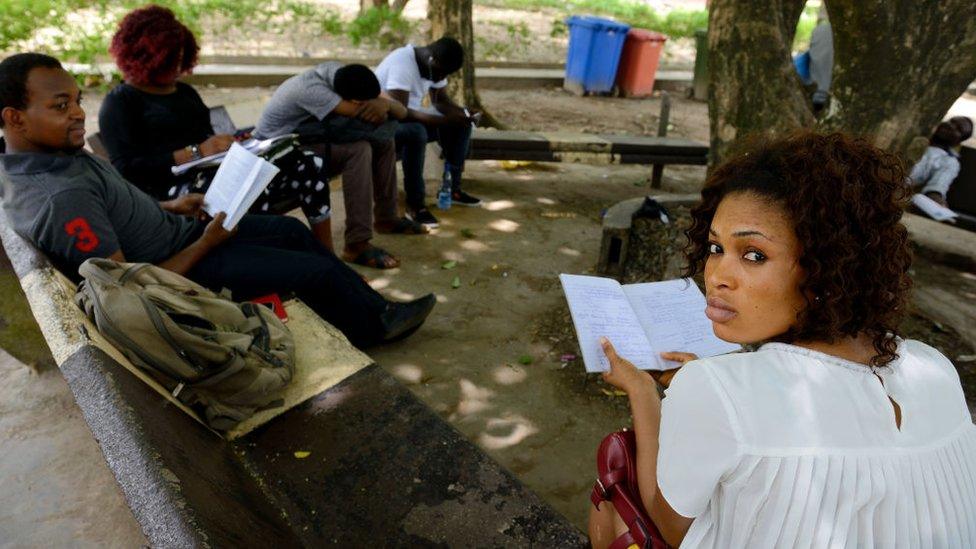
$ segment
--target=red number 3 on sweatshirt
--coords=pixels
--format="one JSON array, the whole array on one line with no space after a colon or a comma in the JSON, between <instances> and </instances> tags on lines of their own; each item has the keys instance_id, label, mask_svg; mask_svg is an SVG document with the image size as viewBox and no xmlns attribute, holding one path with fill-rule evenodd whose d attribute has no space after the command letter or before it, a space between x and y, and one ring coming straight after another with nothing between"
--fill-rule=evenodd
<instances>
[{"instance_id":1,"label":"red number 3 on sweatshirt","mask_svg":"<svg viewBox=\"0 0 976 549\"><path fill-rule=\"evenodd\" d=\"M99 239L92 230L87 220L82 217L78 217L66 223L64 227L67 235L76 237L75 248L82 252L91 252L99 245Z\"/></svg>"}]
</instances>

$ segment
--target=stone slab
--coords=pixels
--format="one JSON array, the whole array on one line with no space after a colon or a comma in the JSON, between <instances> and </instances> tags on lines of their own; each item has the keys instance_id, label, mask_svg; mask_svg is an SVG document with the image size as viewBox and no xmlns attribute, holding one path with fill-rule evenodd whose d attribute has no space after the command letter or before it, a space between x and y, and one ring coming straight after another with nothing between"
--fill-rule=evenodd
<instances>
[{"instance_id":1,"label":"stone slab","mask_svg":"<svg viewBox=\"0 0 976 549\"><path fill-rule=\"evenodd\" d=\"M910 237L915 245L919 256L957 268L976 272L976 233L964 230L945 223L941 223L918 215L906 214L902 219L908 229Z\"/></svg>"}]
</instances>

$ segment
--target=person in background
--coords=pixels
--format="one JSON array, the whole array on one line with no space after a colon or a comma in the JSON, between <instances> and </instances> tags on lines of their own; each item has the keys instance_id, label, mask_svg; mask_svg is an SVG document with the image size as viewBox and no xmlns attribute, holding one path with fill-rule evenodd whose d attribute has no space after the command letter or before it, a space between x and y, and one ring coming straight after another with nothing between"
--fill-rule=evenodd
<instances>
[{"instance_id":1,"label":"person in background","mask_svg":"<svg viewBox=\"0 0 976 549\"><path fill-rule=\"evenodd\" d=\"M446 92L447 77L461 69L464 62L464 50L458 41L449 37L443 37L428 45L418 47L409 44L395 50L386 56L376 69L376 75L384 92L407 108L408 114L396 130L396 143L402 163L408 212L414 220L430 227L438 227L438 221L426 205L425 183L423 178L426 146L429 141L437 140L443 150L445 178L450 180L450 204L466 206L481 206L481 200L462 190L462 176L472 130L481 115L454 103ZM429 95L431 108L422 108L422 102Z\"/></svg>"},{"instance_id":2,"label":"person in background","mask_svg":"<svg viewBox=\"0 0 976 549\"><path fill-rule=\"evenodd\" d=\"M106 95L99 112L99 125L101 137L111 162L128 181L160 200L175 198L185 193L206 191L215 169L188 171L179 176L172 174L171 167L228 150L236 138L232 135L215 133L211 125L209 110L193 87L178 80L196 65L199 49L194 34L165 7L150 5L128 13L121 21L112 39L110 50L125 80ZM251 209L255 213L269 213L273 204L283 201L297 200L317 239L329 249L333 248L330 217L331 209L326 161L312 153L296 149L273 161L280 171Z\"/></svg>"},{"instance_id":3,"label":"person in background","mask_svg":"<svg viewBox=\"0 0 976 549\"><path fill-rule=\"evenodd\" d=\"M45 253L68 276L77 279L77 267L90 257L108 258L120 262L152 263L182 275L215 291L230 289L235 300L242 301L273 293L294 293L324 319L344 333L354 345L361 347L384 343L405 337L420 327L436 303L433 293L406 303L388 301L318 241L300 221L290 216L245 215L233 231L223 229L224 212L207 222L202 219L203 194L189 193L161 203L127 182L111 164L84 151L85 115L76 81L53 57L34 53L16 54L0 62L0 126L4 135L0 160L7 184L3 194L3 207L14 231Z\"/></svg>"},{"instance_id":4,"label":"person in background","mask_svg":"<svg viewBox=\"0 0 976 549\"><path fill-rule=\"evenodd\" d=\"M428 232L424 225L398 215L394 136L398 120L406 116L406 108L399 103L381 95L377 78L369 68L358 64L344 65L338 62L326 62L288 79L277 88L265 107L255 129L255 137L264 138L296 132L306 147L328 158L331 173L341 173L346 216L346 225L342 257L347 261L375 268L393 268L400 265L400 261L388 252L371 244L374 227L380 233L423 234Z\"/></svg>"},{"instance_id":5,"label":"person in background","mask_svg":"<svg viewBox=\"0 0 976 549\"><path fill-rule=\"evenodd\" d=\"M951 185L958 175L960 170L959 153L955 150L962 142L970 138L973 132L973 122L969 117L956 116L937 125L929 139L929 145L921 158L912 168L909 175L910 184L921 193L943 206L947 206L946 197Z\"/></svg>"},{"instance_id":6,"label":"person in background","mask_svg":"<svg viewBox=\"0 0 976 549\"><path fill-rule=\"evenodd\" d=\"M707 180L688 231L688 276L703 274L708 316L716 335L725 341L759 346L757 350L702 359L683 353L664 353L664 358L684 363L672 378L662 404L653 378L617 354L609 340L602 343L611 367L603 379L628 393L636 438L636 472L642 504L668 544L675 547L975 547L976 539L976 431L955 366L934 347L901 337L900 324L909 306L911 251L907 231L900 221L907 192L901 160L863 140L841 135L801 132L773 141L756 141L715 169ZM610 504L591 510L590 535L594 547L605 548L626 529Z\"/></svg>"}]
</instances>

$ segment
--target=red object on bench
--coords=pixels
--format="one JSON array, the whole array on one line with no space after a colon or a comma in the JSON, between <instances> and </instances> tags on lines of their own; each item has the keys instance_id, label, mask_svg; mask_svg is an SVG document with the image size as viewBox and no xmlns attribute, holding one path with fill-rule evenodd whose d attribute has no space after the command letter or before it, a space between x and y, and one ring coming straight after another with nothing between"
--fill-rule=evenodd
<instances>
[{"instance_id":1,"label":"red object on bench","mask_svg":"<svg viewBox=\"0 0 976 549\"><path fill-rule=\"evenodd\" d=\"M617 514L627 526L629 530L610 543L610 549L626 549L633 545L643 549L665 549L669 547L644 508L641 500L637 478L636 459L636 438L633 431L624 430L612 433L606 436L599 446L597 454L597 463L598 477L591 493L591 501L598 510L600 503L607 501L611 502Z\"/></svg>"},{"instance_id":2,"label":"red object on bench","mask_svg":"<svg viewBox=\"0 0 976 549\"><path fill-rule=\"evenodd\" d=\"M282 302L278 294L269 294L251 300L252 303L260 304L269 307L282 322L288 322L288 317Z\"/></svg>"}]
</instances>

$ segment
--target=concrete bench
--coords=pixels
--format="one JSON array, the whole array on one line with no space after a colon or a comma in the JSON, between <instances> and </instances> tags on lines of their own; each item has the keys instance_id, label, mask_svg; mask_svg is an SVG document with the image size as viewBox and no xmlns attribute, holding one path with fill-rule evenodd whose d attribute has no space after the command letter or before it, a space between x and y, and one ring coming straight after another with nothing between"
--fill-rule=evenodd
<instances>
[{"instance_id":1,"label":"concrete bench","mask_svg":"<svg viewBox=\"0 0 976 549\"><path fill-rule=\"evenodd\" d=\"M562 132L538 132L478 130L473 133L469 155L470 159L481 160L488 159L551 162L576 162L598 164L672 164L707 165L708 146L697 142L681 138L615 135L604 135Z\"/></svg>"},{"instance_id":2,"label":"concrete bench","mask_svg":"<svg viewBox=\"0 0 976 549\"><path fill-rule=\"evenodd\" d=\"M672 164L704 165L708 163L709 146L687 139L667 137L671 105L670 95L663 91L659 118L658 136L603 135L565 132L545 132L499 131L476 129L472 135L469 158L475 160L504 160L550 162L573 162L602 165L633 164L653 164L651 187L656 189L661 187L664 166Z\"/></svg>"},{"instance_id":3,"label":"concrete bench","mask_svg":"<svg viewBox=\"0 0 976 549\"><path fill-rule=\"evenodd\" d=\"M39 252L13 232L0 211L0 237L52 353L148 541L155 547L200 547L441 546L474 547L523 546L585 547L583 534L475 446L299 301L289 302L290 327L298 343L298 374L283 396L285 407L263 412L224 438L203 426L193 414L131 365L119 351L106 342L72 301L74 286Z\"/></svg>"}]
</instances>

